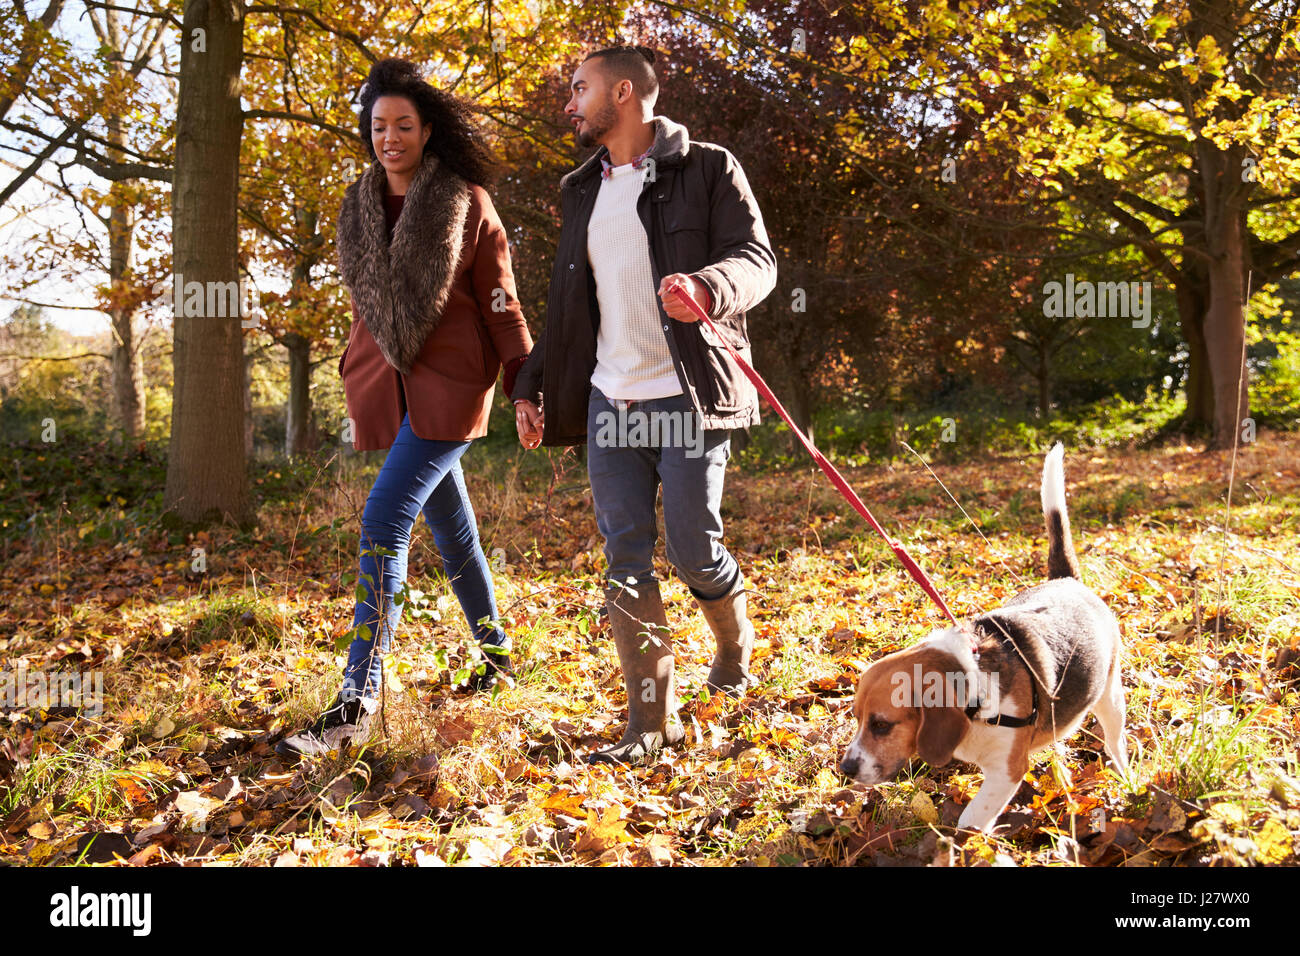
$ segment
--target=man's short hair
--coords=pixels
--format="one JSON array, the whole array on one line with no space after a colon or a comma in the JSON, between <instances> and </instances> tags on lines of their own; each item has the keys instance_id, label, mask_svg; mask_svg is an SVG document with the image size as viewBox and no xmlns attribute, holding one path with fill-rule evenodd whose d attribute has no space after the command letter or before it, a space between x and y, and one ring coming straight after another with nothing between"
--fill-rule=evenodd
<instances>
[{"instance_id":1,"label":"man's short hair","mask_svg":"<svg viewBox=\"0 0 1300 956\"><path fill-rule=\"evenodd\" d=\"M653 106L658 94L659 86L656 74L652 65L655 58L654 51L646 47L625 45L601 49L588 54L584 61L600 58L600 67L616 83L626 79L632 82L634 92L642 102Z\"/></svg>"}]
</instances>

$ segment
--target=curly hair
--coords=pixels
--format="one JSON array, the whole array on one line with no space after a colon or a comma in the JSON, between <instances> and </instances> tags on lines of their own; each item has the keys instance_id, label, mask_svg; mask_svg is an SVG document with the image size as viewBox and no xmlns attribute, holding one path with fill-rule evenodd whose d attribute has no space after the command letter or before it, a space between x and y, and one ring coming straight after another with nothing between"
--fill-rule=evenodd
<instances>
[{"instance_id":1,"label":"curly hair","mask_svg":"<svg viewBox=\"0 0 1300 956\"><path fill-rule=\"evenodd\" d=\"M424 153L435 153L447 167L469 182L486 187L493 177L495 162L473 118L474 112L468 103L455 95L438 89L423 79L415 63L399 58L387 58L373 64L360 93L359 135L372 161L379 161L373 146L371 130L373 105L379 97L389 95L403 96L413 102L423 124L432 124L432 133L424 147Z\"/></svg>"}]
</instances>

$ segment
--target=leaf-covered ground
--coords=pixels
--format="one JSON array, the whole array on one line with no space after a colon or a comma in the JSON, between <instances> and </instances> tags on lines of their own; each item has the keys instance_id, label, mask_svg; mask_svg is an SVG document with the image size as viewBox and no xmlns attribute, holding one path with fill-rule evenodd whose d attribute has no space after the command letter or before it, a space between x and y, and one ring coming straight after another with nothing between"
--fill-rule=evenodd
<instances>
[{"instance_id":1,"label":"leaf-covered ground","mask_svg":"<svg viewBox=\"0 0 1300 956\"><path fill-rule=\"evenodd\" d=\"M1130 779L1104 769L1092 720L1062 747L1039 754L994 837L952 841L952 824L981 781L977 767L913 765L898 782L873 788L846 784L835 768L852 731L851 699L858 672L871 658L919 639L941 619L883 546L812 468L728 474L727 541L743 563L758 637L753 669L763 683L740 703L700 697L712 642L688 592L661 562L688 733L685 743L644 769L588 768L580 754L618 735L626 702L600 602L601 555L582 464L571 457L471 452L466 468L521 677L494 697L455 689L453 679L472 664L462 615L443 579L427 527L416 531L405 626L387 668L386 741L363 753L288 766L272 752L276 739L308 722L336 689L352 612L359 512L374 473L356 461L264 476L260 528L178 535L121 499L57 513L5 547L0 653L7 672L102 671L106 698L102 714L32 707L0 711L0 861L18 863L349 865L578 864L1122 865L1296 863L1300 812L1297 742L1300 720L1300 435L1269 433L1239 453L1228 534L1223 531L1229 458L1178 446L1066 454L1075 538L1087 582L1117 612L1125 638ZM945 465L937 471L980 528L978 533L917 463L850 470L858 492L930 572L958 615L980 613L1041 578L1045 555L1038 492L1040 455Z\"/></svg>"}]
</instances>

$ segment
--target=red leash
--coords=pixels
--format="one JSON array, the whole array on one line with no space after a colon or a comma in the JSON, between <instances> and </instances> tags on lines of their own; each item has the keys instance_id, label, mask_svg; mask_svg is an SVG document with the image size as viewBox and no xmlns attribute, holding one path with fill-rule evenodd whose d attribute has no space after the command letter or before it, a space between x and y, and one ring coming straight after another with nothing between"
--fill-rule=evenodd
<instances>
[{"instance_id":1,"label":"red leash","mask_svg":"<svg viewBox=\"0 0 1300 956\"><path fill-rule=\"evenodd\" d=\"M712 332L725 346L734 360L764 398L779 414L832 483L874 530L882 536L912 578L947 616L956 624L957 620L925 573L906 551L901 543L890 536L878 522L834 465L828 461L794 422L759 374L740 356L691 296L679 284L671 287L678 297Z\"/></svg>"}]
</instances>

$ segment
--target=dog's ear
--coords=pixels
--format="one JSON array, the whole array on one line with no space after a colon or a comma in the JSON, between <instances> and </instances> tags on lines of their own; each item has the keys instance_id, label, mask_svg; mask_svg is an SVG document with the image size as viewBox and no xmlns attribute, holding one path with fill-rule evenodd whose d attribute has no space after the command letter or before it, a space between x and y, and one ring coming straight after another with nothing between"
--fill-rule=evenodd
<instances>
[{"instance_id":1,"label":"dog's ear","mask_svg":"<svg viewBox=\"0 0 1300 956\"><path fill-rule=\"evenodd\" d=\"M920 719L916 739L916 752L931 767L940 767L951 761L953 752L968 731L971 723L964 710L966 695L957 693L959 677L964 684L964 673L960 671L958 662L947 654L926 653L923 659L922 687L915 689L914 706Z\"/></svg>"},{"instance_id":2,"label":"dog's ear","mask_svg":"<svg viewBox=\"0 0 1300 956\"><path fill-rule=\"evenodd\" d=\"M931 767L940 767L951 761L954 750L968 731L971 723L963 708L956 706L944 706L936 702L928 706L923 703L917 709L920 715L920 723L917 734L917 753ZM944 690L950 696L954 693L951 680L946 680ZM949 701L955 699L949 696Z\"/></svg>"},{"instance_id":3,"label":"dog's ear","mask_svg":"<svg viewBox=\"0 0 1300 956\"><path fill-rule=\"evenodd\" d=\"M961 708L951 707L922 706L918 708L921 718L917 739L917 753L931 767L940 767L950 762L956 747L967 733L970 726L970 720Z\"/></svg>"}]
</instances>

